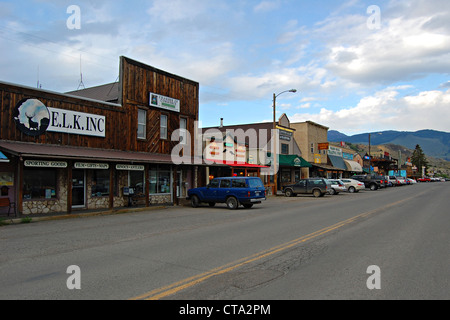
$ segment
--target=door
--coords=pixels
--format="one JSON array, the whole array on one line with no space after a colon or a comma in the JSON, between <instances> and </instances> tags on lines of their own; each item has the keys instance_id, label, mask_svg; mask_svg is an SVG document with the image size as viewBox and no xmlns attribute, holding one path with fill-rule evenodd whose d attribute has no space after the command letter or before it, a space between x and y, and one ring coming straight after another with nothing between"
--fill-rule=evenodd
<instances>
[{"instance_id":1,"label":"door","mask_svg":"<svg viewBox=\"0 0 450 320\"><path fill-rule=\"evenodd\" d=\"M73 170L72 175L72 207L75 208L85 207L86 189L86 185L85 181L86 179L85 174L85 170Z\"/></svg>"}]
</instances>

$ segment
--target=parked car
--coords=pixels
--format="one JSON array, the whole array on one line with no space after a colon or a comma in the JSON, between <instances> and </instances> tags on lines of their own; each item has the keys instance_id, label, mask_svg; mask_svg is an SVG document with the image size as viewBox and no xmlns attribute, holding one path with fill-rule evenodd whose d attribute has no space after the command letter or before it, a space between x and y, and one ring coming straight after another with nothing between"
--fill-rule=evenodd
<instances>
[{"instance_id":1,"label":"parked car","mask_svg":"<svg viewBox=\"0 0 450 320\"><path fill-rule=\"evenodd\" d=\"M328 179L322 178L310 178L308 179L303 179L294 184L290 185L284 186L282 190L286 197L292 197L298 194L311 194L315 197L322 197L329 192L331 188L331 184Z\"/></svg>"},{"instance_id":2,"label":"parked car","mask_svg":"<svg viewBox=\"0 0 450 320\"><path fill-rule=\"evenodd\" d=\"M396 176L389 176L389 180L392 182L393 186L401 186L401 182L398 180Z\"/></svg>"},{"instance_id":3,"label":"parked car","mask_svg":"<svg viewBox=\"0 0 450 320\"><path fill-rule=\"evenodd\" d=\"M344 184L348 192L352 193L357 192L358 192L365 189L365 186L363 182L353 179L349 179L345 178L347 179L341 179L341 180Z\"/></svg>"},{"instance_id":4,"label":"parked car","mask_svg":"<svg viewBox=\"0 0 450 320\"><path fill-rule=\"evenodd\" d=\"M266 199L265 188L260 178L256 177L225 177L223 178L215 178L205 187L196 188L188 190L188 194L187 199L191 201L192 207L196 208L202 203L207 203L211 206L213 206L217 203L225 203L229 209L237 209L241 204L246 208L250 208L255 204L259 204Z\"/></svg>"},{"instance_id":5,"label":"parked car","mask_svg":"<svg viewBox=\"0 0 450 320\"><path fill-rule=\"evenodd\" d=\"M431 179L427 177L422 177L424 178L418 178L417 181L420 182L431 182Z\"/></svg>"},{"instance_id":6,"label":"parked car","mask_svg":"<svg viewBox=\"0 0 450 320\"><path fill-rule=\"evenodd\" d=\"M377 190L385 185L384 181L380 176L370 175L355 175L350 178L360 181L364 183L366 188L368 188L371 190Z\"/></svg>"},{"instance_id":7,"label":"parked car","mask_svg":"<svg viewBox=\"0 0 450 320\"><path fill-rule=\"evenodd\" d=\"M341 192L346 192L347 190L347 189L344 183L339 179L329 179L327 180L331 183L331 187L328 192L330 193L328 194L336 195L340 193Z\"/></svg>"},{"instance_id":8,"label":"parked car","mask_svg":"<svg viewBox=\"0 0 450 320\"><path fill-rule=\"evenodd\" d=\"M418 182L416 180L409 178L406 179L409 184L415 184Z\"/></svg>"},{"instance_id":9,"label":"parked car","mask_svg":"<svg viewBox=\"0 0 450 320\"><path fill-rule=\"evenodd\" d=\"M400 185L407 185L408 183L405 177L399 177L401 176L397 177L398 182L399 180Z\"/></svg>"}]
</instances>

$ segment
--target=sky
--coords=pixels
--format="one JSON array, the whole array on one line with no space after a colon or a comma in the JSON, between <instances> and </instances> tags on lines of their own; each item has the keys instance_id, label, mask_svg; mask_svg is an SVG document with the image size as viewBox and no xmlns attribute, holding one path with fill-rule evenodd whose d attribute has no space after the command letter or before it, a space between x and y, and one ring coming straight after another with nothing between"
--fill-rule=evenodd
<instances>
[{"instance_id":1,"label":"sky","mask_svg":"<svg viewBox=\"0 0 450 320\"><path fill-rule=\"evenodd\" d=\"M386 130L413 131L428 129L450 132L450 0L350 0L346 1L326 0L120 0L54 0L0 0L0 81L45 89L61 93L118 81L120 56L124 56L200 83L200 127L219 126L221 117L229 125L264 122L273 120L273 94L277 95L276 104L276 119L285 113L291 122L312 121L349 135ZM295 88L297 93L285 92Z\"/></svg>"}]
</instances>

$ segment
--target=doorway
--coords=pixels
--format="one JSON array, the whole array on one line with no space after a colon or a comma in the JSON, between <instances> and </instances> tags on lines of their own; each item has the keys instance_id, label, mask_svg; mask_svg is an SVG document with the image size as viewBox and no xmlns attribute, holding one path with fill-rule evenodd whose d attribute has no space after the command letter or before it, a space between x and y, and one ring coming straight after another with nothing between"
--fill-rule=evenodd
<instances>
[{"instance_id":1,"label":"doorway","mask_svg":"<svg viewBox=\"0 0 450 320\"><path fill-rule=\"evenodd\" d=\"M85 170L73 170L72 173L72 207L75 208L83 208L85 207L86 195L86 177Z\"/></svg>"}]
</instances>

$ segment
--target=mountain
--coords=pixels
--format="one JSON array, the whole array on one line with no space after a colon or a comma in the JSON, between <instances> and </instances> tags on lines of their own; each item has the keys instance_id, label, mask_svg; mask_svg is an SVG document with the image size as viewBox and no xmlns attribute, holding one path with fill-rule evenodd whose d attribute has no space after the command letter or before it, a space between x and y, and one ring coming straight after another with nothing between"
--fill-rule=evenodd
<instances>
[{"instance_id":1,"label":"mountain","mask_svg":"<svg viewBox=\"0 0 450 320\"><path fill-rule=\"evenodd\" d=\"M450 161L450 133L433 130L422 130L414 132L396 131L391 130L389 131L370 132L370 140L371 145L382 145L391 144L400 145L410 149L415 149L416 145L419 144L426 155L429 156ZM333 142L340 142L342 141L355 144L369 144L369 133L366 133L349 136L334 130L330 130L328 133L328 141Z\"/></svg>"}]
</instances>

